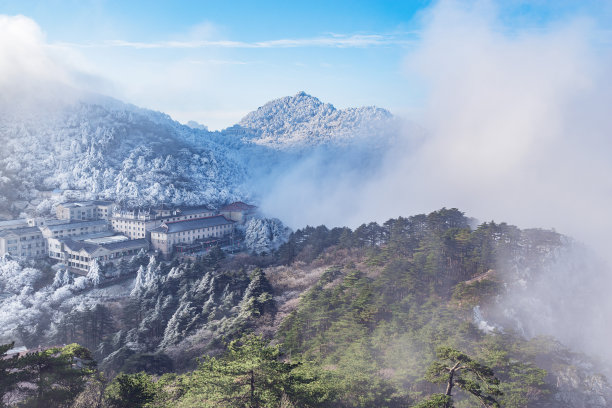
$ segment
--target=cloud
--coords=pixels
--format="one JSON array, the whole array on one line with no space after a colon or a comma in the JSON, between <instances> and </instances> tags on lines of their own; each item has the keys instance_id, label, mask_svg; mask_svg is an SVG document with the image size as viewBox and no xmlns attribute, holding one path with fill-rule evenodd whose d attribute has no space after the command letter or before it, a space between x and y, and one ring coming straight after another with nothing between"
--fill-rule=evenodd
<instances>
[{"instance_id":1,"label":"cloud","mask_svg":"<svg viewBox=\"0 0 612 408\"><path fill-rule=\"evenodd\" d=\"M37 24L32 20L23 16L12 16L0 15L0 85L4 87L15 84L34 79L44 81L59 81L64 82L68 80L65 72L53 59L45 43L44 35Z\"/></svg>"},{"instance_id":2,"label":"cloud","mask_svg":"<svg viewBox=\"0 0 612 408\"><path fill-rule=\"evenodd\" d=\"M255 42L227 40L208 40L192 39L184 41L179 40L171 41L144 42L121 40L106 41L101 43L64 43L63 45L75 47L92 48L117 47L141 49L192 49L215 48L242 48L246 49L269 48L292 48L315 47L348 48L359 48L376 46L403 45L411 44L415 40L401 36L374 34L333 34L314 38L290 39L279 39Z\"/></svg>"},{"instance_id":3,"label":"cloud","mask_svg":"<svg viewBox=\"0 0 612 408\"><path fill-rule=\"evenodd\" d=\"M285 216L295 228L296 213L303 217L301 224L350 225L431 211L443 207L456 207L481 220L504 221L526 227L554 228L587 244L612 265L609 250L612 245L612 159L612 116L609 111L612 101L610 74L612 70L608 40L594 22L586 18L570 17L534 29L503 25L493 4L485 2L446 2L442 1L423 13L419 41L405 59L406 79L424 88L424 106L413 119L427 130L425 138L406 131L402 143L393 145L379 170L365 172L359 176L334 172L317 179L309 177L309 171L288 174L270 199L278 212L287 207ZM612 319L612 302L605 293L612 285L609 267L583 273L580 280L571 275L582 271L555 268L545 277L555 284L541 284L527 295L540 300L531 304L549 304L551 312L545 324L534 319L529 326L556 337L581 350L602 356L612 365L612 354L603 347L610 338L610 326L601 323ZM597 311L597 320L583 314L586 310ZM581 336L575 336L572 327L582 327ZM538 309L524 314L538 319ZM576 292L577 281L582 290Z\"/></svg>"},{"instance_id":4,"label":"cloud","mask_svg":"<svg viewBox=\"0 0 612 408\"><path fill-rule=\"evenodd\" d=\"M43 106L47 109L51 108L59 102L67 102L72 100L83 90L93 90L105 84L104 80L92 75L72 64L82 60L74 51L58 46L49 45L42 30L32 19L20 15L14 16L0 15L0 106L5 114L8 111L25 111L35 105Z\"/></svg>"}]
</instances>

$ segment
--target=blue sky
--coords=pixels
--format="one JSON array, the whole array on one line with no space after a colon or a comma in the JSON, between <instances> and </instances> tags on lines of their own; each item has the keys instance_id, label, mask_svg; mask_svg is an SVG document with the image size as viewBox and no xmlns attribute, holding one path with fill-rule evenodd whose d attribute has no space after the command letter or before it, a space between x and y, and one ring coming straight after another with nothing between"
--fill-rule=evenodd
<instances>
[{"instance_id":1,"label":"blue sky","mask_svg":"<svg viewBox=\"0 0 612 408\"><path fill-rule=\"evenodd\" d=\"M96 79L96 90L138 105L166 112L182 122L192 119L214 128L222 128L237 122L244 114L269 100L303 90L339 107L375 105L387 108L396 113L410 115L422 102L424 92L419 79L410 75L405 66L406 56L420 46L420 32L429 12L438 3L429 1L307 1L302 2L204 1L26 1L0 1L0 14L27 16L36 22L45 35L46 44L59 50L70 65ZM510 32L523 29L536 30L567 18L583 15L604 27L610 15L610 7L600 2L576 1L516 1L480 2L494 8L499 29ZM463 2L469 7L473 2Z\"/></svg>"}]
</instances>

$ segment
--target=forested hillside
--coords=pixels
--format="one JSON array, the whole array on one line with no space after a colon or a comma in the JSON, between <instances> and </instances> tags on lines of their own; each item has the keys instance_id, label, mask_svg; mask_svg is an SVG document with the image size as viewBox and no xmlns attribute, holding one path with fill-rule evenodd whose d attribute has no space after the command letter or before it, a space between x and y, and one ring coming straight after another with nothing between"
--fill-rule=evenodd
<instances>
[{"instance_id":1,"label":"forested hillside","mask_svg":"<svg viewBox=\"0 0 612 408\"><path fill-rule=\"evenodd\" d=\"M56 327L74 327L75 336L60 341L84 343L96 353L100 369L107 375L124 372L111 381L89 376L74 406L85 406L82 401L98 401L96 406L158 406L375 407L445 406L448 376L439 370L454 362L466 372L457 372L452 397L454 407L474 407L484 401L506 407L605 407L612 399L612 391L598 363L572 351L552 337L525 337L517 321L498 313L514 285L528 285L538 272L576 244L554 231L521 229L502 223L487 222L471 228L474 222L455 209L443 209L436 212L363 225L353 230L346 228L309 227L296 231L275 253L225 258L214 254L195 263L164 264L152 259L135 260L127 267L139 269L130 294L95 307L107 307L114 327L93 336L72 316ZM64 329L55 333L72 333Z\"/></svg>"}]
</instances>

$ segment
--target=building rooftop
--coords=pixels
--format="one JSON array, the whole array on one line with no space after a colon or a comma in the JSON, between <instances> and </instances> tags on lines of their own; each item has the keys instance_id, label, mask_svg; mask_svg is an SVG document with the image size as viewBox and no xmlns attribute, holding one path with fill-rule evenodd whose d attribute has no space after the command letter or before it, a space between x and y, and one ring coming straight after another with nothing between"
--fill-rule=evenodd
<instances>
[{"instance_id":1,"label":"building rooftop","mask_svg":"<svg viewBox=\"0 0 612 408\"><path fill-rule=\"evenodd\" d=\"M27 220L25 219L16 219L12 220L0 221L0 229L14 228L18 228L21 226L27 225Z\"/></svg>"},{"instance_id":2,"label":"building rooftop","mask_svg":"<svg viewBox=\"0 0 612 408\"><path fill-rule=\"evenodd\" d=\"M45 219L45 226L52 225L60 225L70 223L70 220L64 219Z\"/></svg>"},{"instance_id":3,"label":"building rooftop","mask_svg":"<svg viewBox=\"0 0 612 408\"><path fill-rule=\"evenodd\" d=\"M71 239L64 240L64 245L71 250L76 252L77 251L85 250L86 252L90 254L101 248L111 251L122 249L129 249L140 248L148 245L148 241L145 239L128 240L122 241L103 244L98 244L80 241L76 241Z\"/></svg>"},{"instance_id":4,"label":"building rooftop","mask_svg":"<svg viewBox=\"0 0 612 408\"><path fill-rule=\"evenodd\" d=\"M151 219L161 220L177 216L185 215L198 214L204 212L214 212L213 210L205 206L178 206L170 207L164 203L163 205L155 208L148 208L144 209L140 208L119 208L113 212L113 218L118 219L124 218L127 219L137 219L144 220ZM162 215L164 212L170 212L166 215Z\"/></svg>"},{"instance_id":5,"label":"building rooftop","mask_svg":"<svg viewBox=\"0 0 612 408\"><path fill-rule=\"evenodd\" d=\"M101 200L93 200L92 203L96 205L110 205L115 203L113 201Z\"/></svg>"},{"instance_id":6,"label":"building rooftop","mask_svg":"<svg viewBox=\"0 0 612 408\"><path fill-rule=\"evenodd\" d=\"M160 226L150 231L154 232L172 233L217 226L231 224L235 222L227 220L224 216L218 215L216 216L185 220L170 222L165 222Z\"/></svg>"},{"instance_id":7,"label":"building rooftop","mask_svg":"<svg viewBox=\"0 0 612 408\"><path fill-rule=\"evenodd\" d=\"M84 227L89 226L101 226L109 224L106 220L90 220L92 221L87 221L71 222L63 224L51 225L47 225L42 228L47 228L51 231L57 231L64 230L69 228L72 229Z\"/></svg>"},{"instance_id":8,"label":"building rooftop","mask_svg":"<svg viewBox=\"0 0 612 408\"><path fill-rule=\"evenodd\" d=\"M60 205L66 208L70 208L87 206L96 205L110 205L114 203L115 202L110 201L98 200L92 200L88 201L84 201L72 202L61 203Z\"/></svg>"},{"instance_id":9,"label":"building rooftop","mask_svg":"<svg viewBox=\"0 0 612 408\"><path fill-rule=\"evenodd\" d=\"M116 235L111 231L107 231L107 235L101 235L97 237L91 237L82 240L89 243L98 244L104 245L105 244L123 241L129 240L129 238L123 235L118 234ZM96 235L95 233L90 235ZM103 234L102 232L98 234Z\"/></svg>"},{"instance_id":10,"label":"building rooftop","mask_svg":"<svg viewBox=\"0 0 612 408\"><path fill-rule=\"evenodd\" d=\"M143 247L148 245L148 241L144 238L142 239L128 240L110 243L99 245L102 247L109 250L126 249L130 249Z\"/></svg>"},{"instance_id":11,"label":"building rooftop","mask_svg":"<svg viewBox=\"0 0 612 408\"><path fill-rule=\"evenodd\" d=\"M256 206L247 204L239 201L240 202L235 202L227 205L221 208L220 211L234 212L235 211L245 211L252 210L257 208Z\"/></svg>"},{"instance_id":12,"label":"building rooftop","mask_svg":"<svg viewBox=\"0 0 612 408\"><path fill-rule=\"evenodd\" d=\"M19 228L7 230L0 231L0 237L6 237L12 235L23 236L25 235L38 234L42 233L38 227L26 227L24 228Z\"/></svg>"},{"instance_id":13,"label":"building rooftop","mask_svg":"<svg viewBox=\"0 0 612 408\"><path fill-rule=\"evenodd\" d=\"M84 249L87 253L92 253L96 250L100 248L100 245L94 244L89 243L81 241L76 241L71 239L67 239L63 241L65 247L66 247L73 251L80 251Z\"/></svg>"},{"instance_id":14,"label":"building rooftop","mask_svg":"<svg viewBox=\"0 0 612 408\"><path fill-rule=\"evenodd\" d=\"M193 207L180 207L180 214L182 215L186 215L195 214L203 212L214 212L213 210L205 206L197 206Z\"/></svg>"},{"instance_id":15,"label":"building rooftop","mask_svg":"<svg viewBox=\"0 0 612 408\"><path fill-rule=\"evenodd\" d=\"M56 239L61 242L65 242L66 240L81 241L90 241L92 244L91 240L108 238L114 236L116 233L113 231L106 230L108 231L104 231L90 234L86 234L75 236L68 237L50 238L51 239Z\"/></svg>"}]
</instances>

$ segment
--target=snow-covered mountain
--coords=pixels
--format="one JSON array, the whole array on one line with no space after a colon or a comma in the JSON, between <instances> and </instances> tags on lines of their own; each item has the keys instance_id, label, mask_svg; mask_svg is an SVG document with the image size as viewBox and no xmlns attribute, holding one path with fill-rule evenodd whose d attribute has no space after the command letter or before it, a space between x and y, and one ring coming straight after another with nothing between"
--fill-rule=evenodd
<instances>
[{"instance_id":1,"label":"snow-covered mountain","mask_svg":"<svg viewBox=\"0 0 612 408\"><path fill-rule=\"evenodd\" d=\"M273 100L247 115L239 122L239 126L250 131L252 142L277 148L315 145L325 143L343 143L350 139L375 136L389 131L392 125L393 117L389 111L375 107L369 107L351 108L343 110L336 109L333 105L324 103L318 99L303 92L299 92L295 95Z\"/></svg>"},{"instance_id":2,"label":"snow-covered mountain","mask_svg":"<svg viewBox=\"0 0 612 408\"><path fill-rule=\"evenodd\" d=\"M202 126L186 126L175 121L165 114L144 109L102 96L87 96L74 103L68 103L57 108L0 115L0 141L3 147L0 151L0 213L15 215L25 208L48 211L53 203L42 192L57 189L80 191L83 198L109 198L128 205L144 205L162 202L191 204L202 203L216 205L233 200L253 198L255 178L260 185L262 177L271 177L307 156L311 148L325 147L347 148L352 142L385 134L392 126L393 118L389 112L379 108L363 108L339 110L304 93L272 101L246 116L238 125L219 132L211 132Z\"/></svg>"},{"instance_id":3,"label":"snow-covered mountain","mask_svg":"<svg viewBox=\"0 0 612 408\"><path fill-rule=\"evenodd\" d=\"M166 115L138 108L112 100L80 101L63 109L52 116L31 116L18 121L0 119L0 141L3 147L0 153L0 204L10 211L15 202L36 200L41 192L55 189L80 190L86 196L115 199L130 205L140 205L154 202L219 203L245 197L240 187L245 176L244 167L228 149L213 141L206 141L202 136L205 132L181 125ZM43 201L40 205L42 211L47 204Z\"/></svg>"}]
</instances>

